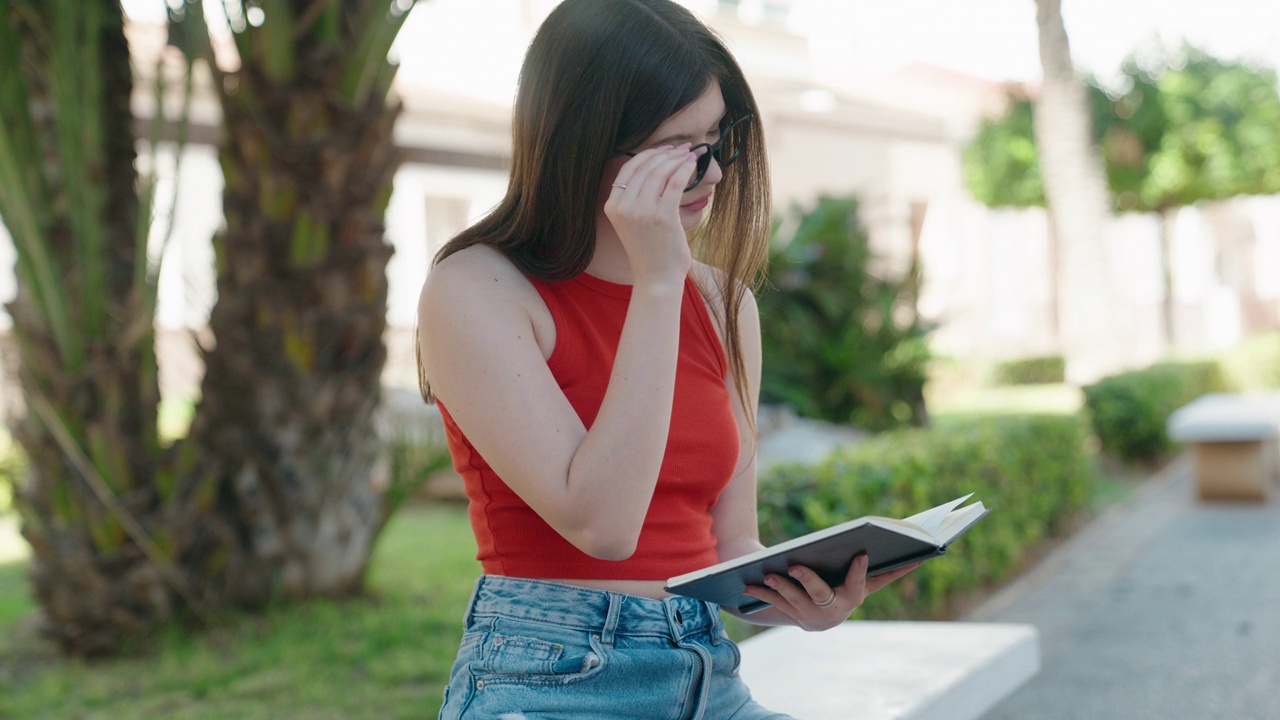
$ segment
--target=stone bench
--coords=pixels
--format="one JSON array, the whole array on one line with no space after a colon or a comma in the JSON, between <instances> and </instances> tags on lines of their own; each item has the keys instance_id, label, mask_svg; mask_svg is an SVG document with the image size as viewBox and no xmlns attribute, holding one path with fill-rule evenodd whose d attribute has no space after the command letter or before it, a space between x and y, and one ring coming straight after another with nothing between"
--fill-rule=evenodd
<instances>
[{"instance_id":1,"label":"stone bench","mask_svg":"<svg viewBox=\"0 0 1280 720\"><path fill-rule=\"evenodd\" d=\"M1209 500L1264 500L1269 485L1280 483L1280 393L1253 393L1247 394L1215 393L1202 396L1172 413L1167 421L1166 428L1171 440L1190 445L1199 497Z\"/></svg>"},{"instance_id":2,"label":"stone bench","mask_svg":"<svg viewBox=\"0 0 1280 720\"><path fill-rule=\"evenodd\" d=\"M1034 676L1040 669L1038 633L1031 625L989 623L852 621L824 633L808 633L793 627L771 629L742 642L742 675L754 698L767 708L807 720L976 720Z\"/></svg>"}]
</instances>

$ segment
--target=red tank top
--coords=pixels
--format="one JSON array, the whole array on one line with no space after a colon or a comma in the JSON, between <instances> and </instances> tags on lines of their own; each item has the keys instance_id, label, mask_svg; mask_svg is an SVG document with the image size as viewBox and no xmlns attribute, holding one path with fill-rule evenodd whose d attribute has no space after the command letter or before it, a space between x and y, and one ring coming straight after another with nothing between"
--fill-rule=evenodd
<instances>
[{"instance_id":1,"label":"red tank top","mask_svg":"<svg viewBox=\"0 0 1280 720\"><path fill-rule=\"evenodd\" d=\"M455 468L463 478L470 503L469 512L484 573L512 576L570 579L665 579L718 562L709 511L735 470L739 453L739 436L726 382L726 358L701 296L691 279L686 280L683 297L678 361L671 421L665 456L634 555L623 561L605 561L586 555L557 533L499 478L458 427L442 403L440 407ZM583 274L569 280L554 283L530 279L549 309L556 327L556 344L547 366L586 427L590 428L598 412L606 390L630 298L631 288Z\"/></svg>"}]
</instances>

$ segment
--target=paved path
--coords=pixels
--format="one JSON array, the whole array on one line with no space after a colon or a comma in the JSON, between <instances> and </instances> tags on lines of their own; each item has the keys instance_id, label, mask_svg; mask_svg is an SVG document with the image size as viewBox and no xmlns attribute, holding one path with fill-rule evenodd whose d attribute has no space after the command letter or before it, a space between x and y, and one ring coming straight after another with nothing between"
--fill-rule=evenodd
<instances>
[{"instance_id":1,"label":"paved path","mask_svg":"<svg viewBox=\"0 0 1280 720\"><path fill-rule=\"evenodd\" d=\"M1071 538L1026 576L996 595L965 619L1032 623L1041 633L1043 670L1037 677L989 713L983 720L1147 720L1207 719L1274 720L1280 717L1280 500L1259 504L1208 504L1195 501L1189 461L1185 457L1141 487L1132 497Z\"/></svg>"}]
</instances>

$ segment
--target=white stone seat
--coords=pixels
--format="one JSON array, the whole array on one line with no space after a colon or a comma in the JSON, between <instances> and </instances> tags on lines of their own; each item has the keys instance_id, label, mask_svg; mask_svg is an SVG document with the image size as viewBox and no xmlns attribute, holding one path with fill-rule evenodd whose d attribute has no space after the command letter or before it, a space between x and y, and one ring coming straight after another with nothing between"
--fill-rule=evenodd
<instances>
[{"instance_id":1,"label":"white stone seat","mask_svg":"<svg viewBox=\"0 0 1280 720\"><path fill-rule=\"evenodd\" d=\"M1195 467L1196 483L1200 498L1208 499L1264 500L1269 484L1280 483L1280 393L1215 393L1202 396L1172 413L1165 424L1171 440L1190 445Z\"/></svg>"},{"instance_id":2,"label":"white stone seat","mask_svg":"<svg viewBox=\"0 0 1280 720\"><path fill-rule=\"evenodd\" d=\"M771 629L742 642L742 675L754 698L766 707L807 720L976 720L1040 671L1038 631L1031 625L989 623L852 621L830 631L812 634L793 627Z\"/></svg>"}]
</instances>

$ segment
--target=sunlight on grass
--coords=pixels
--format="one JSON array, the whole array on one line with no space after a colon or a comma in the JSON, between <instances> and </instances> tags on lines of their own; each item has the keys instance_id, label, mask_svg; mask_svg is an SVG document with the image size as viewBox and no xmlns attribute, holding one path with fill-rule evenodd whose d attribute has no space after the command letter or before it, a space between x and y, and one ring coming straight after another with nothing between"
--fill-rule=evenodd
<instances>
[{"instance_id":1,"label":"sunlight on grass","mask_svg":"<svg viewBox=\"0 0 1280 720\"><path fill-rule=\"evenodd\" d=\"M188 432L195 413L195 402L187 400L177 400L167 399L160 401L157 410L157 431L162 440L169 442L185 437Z\"/></svg>"},{"instance_id":2,"label":"sunlight on grass","mask_svg":"<svg viewBox=\"0 0 1280 720\"><path fill-rule=\"evenodd\" d=\"M1063 384L997 387L969 387L929 388L927 395L928 407L932 416L939 417L973 414L1006 413L1059 413L1068 414L1077 412L1083 407L1083 393L1075 386Z\"/></svg>"},{"instance_id":3,"label":"sunlight on grass","mask_svg":"<svg viewBox=\"0 0 1280 720\"><path fill-rule=\"evenodd\" d=\"M442 506L408 507L393 519L377 546L369 577L369 596L349 601L314 601L304 605L273 607L260 616L235 615L222 618L214 629L192 636L168 629L150 648L118 661L87 664L59 659L23 618L32 610L20 565L0 566L0 718L181 719L423 718L437 715L442 689L460 637L463 611L479 568L464 507Z\"/></svg>"},{"instance_id":4,"label":"sunlight on grass","mask_svg":"<svg viewBox=\"0 0 1280 720\"><path fill-rule=\"evenodd\" d=\"M26 559L30 553L30 547L19 532L19 520L16 514L10 514L0 513L0 565L17 562Z\"/></svg>"}]
</instances>

